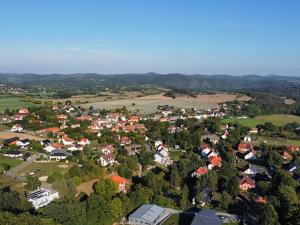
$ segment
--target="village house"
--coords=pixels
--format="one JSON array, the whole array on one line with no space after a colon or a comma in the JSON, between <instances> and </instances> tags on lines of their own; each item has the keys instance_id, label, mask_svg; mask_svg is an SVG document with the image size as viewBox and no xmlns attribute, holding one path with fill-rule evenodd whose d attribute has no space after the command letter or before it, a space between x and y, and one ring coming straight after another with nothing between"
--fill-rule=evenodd
<instances>
[{"instance_id":1,"label":"village house","mask_svg":"<svg viewBox=\"0 0 300 225\"><path fill-rule=\"evenodd\" d=\"M90 143L89 139L85 138L81 138L79 142L77 143L80 145L85 146L90 144Z\"/></svg>"},{"instance_id":2,"label":"village house","mask_svg":"<svg viewBox=\"0 0 300 225\"><path fill-rule=\"evenodd\" d=\"M109 145L105 145L100 147L99 150L102 154L112 154L115 150L114 146L110 144Z\"/></svg>"},{"instance_id":3,"label":"village house","mask_svg":"<svg viewBox=\"0 0 300 225\"><path fill-rule=\"evenodd\" d=\"M258 128L251 128L249 132L249 133L253 134L257 134L258 132Z\"/></svg>"},{"instance_id":4,"label":"village house","mask_svg":"<svg viewBox=\"0 0 300 225\"><path fill-rule=\"evenodd\" d=\"M287 147L287 151L292 153L298 151L299 151L299 147L295 145L290 145Z\"/></svg>"},{"instance_id":5,"label":"village house","mask_svg":"<svg viewBox=\"0 0 300 225\"><path fill-rule=\"evenodd\" d=\"M256 152L253 150L251 150L249 151L245 153L244 152L243 158L246 160L256 160L257 159Z\"/></svg>"},{"instance_id":6,"label":"village house","mask_svg":"<svg viewBox=\"0 0 300 225\"><path fill-rule=\"evenodd\" d=\"M116 162L114 156L110 153L106 154L104 154L99 157L98 162L99 163L103 166L112 165Z\"/></svg>"},{"instance_id":7,"label":"village house","mask_svg":"<svg viewBox=\"0 0 300 225\"><path fill-rule=\"evenodd\" d=\"M251 149L251 145L248 143L240 143L238 146L238 150L240 153L244 153L250 151Z\"/></svg>"},{"instance_id":8,"label":"village house","mask_svg":"<svg viewBox=\"0 0 300 225\"><path fill-rule=\"evenodd\" d=\"M136 115L131 116L129 118L129 122L132 123L138 123L140 121L140 117Z\"/></svg>"},{"instance_id":9,"label":"village house","mask_svg":"<svg viewBox=\"0 0 300 225\"><path fill-rule=\"evenodd\" d=\"M243 176L240 180L239 185L240 189L244 191L249 191L247 190L252 189L256 187L255 182L254 180L247 176Z\"/></svg>"},{"instance_id":10,"label":"village house","mask_svg":"<svg viewBox=\"0 0 300 225\"><path fill-rule=\"evenodd\" d=\"M74 118L80 121L91 121L92 119L92 117L88 115L81 115L81 116Z\"/></svg>"},{"instance_id":11,"label":"village house","mask_svg":"<svg viewBox=\"0 0 300 225\"><path fill-rule=\"evenodd\" d=\"M129 137L125 136L124 136L120 138L119 141L121 146L130 145L131 143L131 139Z\"/></svg>"},{"instance_id":12,"label":"village house","mask_svg":"<svg viewBox=\"0 0 300 225\"><path fill-rule=\"evenodd\" d=\"M11 158L20 158L24 155L23 154L21 151L15 150L11 150L6 152L3 154L3 156Z\"/></svg>"},{"instance_id":13,"label":"village house","mask_svg":"<svg viewBox=\"0 0 300 225\"><path fill-rule=\"evenodd\" d=\"M60 139L60 142L64 145L73 145L74 141L73 139L68 137L69 136L64 136L64 137Z\"/></svg>"},{"instance_id":14,"label":"village house","mask_svg":"<svg viewBox=\"0 0 300 225\"><path fill-rule=\"evenodd\" d=\"M63 146L59 143L52 143L54 144L47 145L44 149L45 151L50 153L54 150L57 149L61 149Z\"/></svg>"},{"instance_id":15,"label":"village house","mask_svg":"<svg viewBox=\"0 0 300 225\"><path fill-rule=\"evenodd\" d=\"M22 125L18 124L15 124L15 126L14 124L10 130L12 132L23 132L23 128Z\"/></svg>"},{"instance_id":16,"label":"village house","mask_svg":"<svg viewBox=\"0 0 300 225\"><path fill-rule=\"evenodd\" d=\"M117 185L119 192L127 193L125 192L127 192L126 188L126 184L127 180L124 178L120 176L116 175L115 175L111 177L111 180Z\"/></svg>"},{"instance_id":17,"label":"village house","mask_svg":"<svg viewBox=\"0 0 300 225\"><path fill-rule=\"evenodd\" d=\"M28 109L26 108L22 108L24 109L20 109L18 112L18 114L26 116L31 114L30 113Z\"/></svg>"},{"instance_id":18,"label":"village house","mask_svg":"<svg viewBox=\"0 0 300 225\"><path fill-rule=\"evenodd\" d=\"M203 166L204 167L200 167L195 171L191 174L191 177L198 177L204 175L208 173L208 171L207 167Z\"/></svg>"},{"instance_id":19,"label":"village house","mask_svg":"<svg viewBox=\"0 0 300 225\"><path fill-rule=\"evenodd\" d=\"M209 171L210 170L216 167L221 167L222 158L219 156L211 156L213 157L209 157L209 162L210 162L208 166Z\"/></svg>"},{"instance_id":20,"label":"village house","mask_svg":"<svg viewBox=\"0 0 300 225\"><path fill-rule=\"evenodd\" d=\"M263 175L268 173L266 168L264 167L252 164L250 164L246 165L246 166L243 173L247 175L249 175L253 177L258 174L262 174Z\"/></svg>"},{"instance_id":21,"label":"village house","mask_svg":"<svg viewBox=\"0 0 300 225\"><path fill-rule=\"evenodd\" d=\"M16 145L19 147L23 148L29 145L30 145L30 140L28 139L22 139L24 140L20 140L16 141Z\"/></svg>"},{"instance_id":22,"label":"village house","mask_svg":"<svg viewBox=\"0 0 300 225\"><path fill-rule=\"evenodd\" d=\"M63 149L56 149L52 151L50 156L49 159L52 160L60 161L61 160L65 160L67 157L72 156L72 153L70 153Z\"/></svg>"},{"instance_id":23,"label":"village house","mask_svg":"<svg viewBox=\"0 0 300 225\"><path fill-rule=\"evenodd\" d=\"M30 203L31 202L34 208L37 209L47 205L56 199L60 198L59 197L59 193L57 192L53 192L53 194L50 190L42 188L40 189L38 189L28 194L27 199Z\"/></svg>"},{"instance_id":24,"label":"village house","mask_svg":"<svg viewBox=\"0 0 300 225\"><path fill-rule=\"evenodd\" d=\"M127 155L129 156L134 155L140 151L141 147L140 145L134 145L136 144L132 145L124 146L124 149Z\"/></svg>"},{"instance_id":25,"label":"village house","mask_svg":"<svg viewBox=\"0 0 300 225\"><path fill-rule=\"evenodd\" d=\"M251 136L245 136L243 140L245 142L251 142L252 140Z\"/></svg>"},{"instance_id":26,"label":"village house","mask_svg":"<svg viewBox=\"0 0 300 225\"><path fill-rule=\"evenodd\" d=\"M56 118L60 121L63 122L67 120L68 118L69 117L65 114L58 114L57 116L56 114Z\"/></svg>"}]
</instances>

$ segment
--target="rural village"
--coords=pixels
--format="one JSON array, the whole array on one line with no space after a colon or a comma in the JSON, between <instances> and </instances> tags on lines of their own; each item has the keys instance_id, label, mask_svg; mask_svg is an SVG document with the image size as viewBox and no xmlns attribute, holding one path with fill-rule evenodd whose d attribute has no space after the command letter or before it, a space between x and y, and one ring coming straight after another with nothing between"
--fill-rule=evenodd
<instances>
[{"instance_id":1,"label":"rural village","mask_svg":"<svg viewBox=\"0 0 300 225\"><path fill-rule=\"evenodd\" d=\"M216 225L221 224L257 224L262 213L268 213L271 209L265 207L277 194L282 198L288 198L285 194L293 192L300 178L300 163L299 144L292 142L274 144L271 137L280 133L287 137L298 136L300 132L300 123L292 122L278 126L270 122L247 124L239 123L235 121L251 120L244 109L248 105L248 101L233 101L221 103L217 107L208 109L180 108L169 105L158 105L155 113L145 115L131 112L125 107L112 110L96 109L92 106L84 108L69 101L58 102L51 105L10 110L0 115L0 124L7 129L0 130L1 148L0 164L1 180L8 179L10 184L9 189L23 194L28 203L38 212L57 221L66 219L71 224L81 216L82 204L87 204L86 216L97 225L97 210L104 210L107 201L112 201L105 213L108 222L102 224L110 224L114 223L139 225L146 224L162 224L166 225L177 224L179 220L187 221L186 224ZM68 202L78 201L77 209L68 208ZM67 214L76 209L76 217ZM98 200L101 209L93 208ZM4 195L8 190L3 189L0 195Z\"/></svg>"}]
</instances>

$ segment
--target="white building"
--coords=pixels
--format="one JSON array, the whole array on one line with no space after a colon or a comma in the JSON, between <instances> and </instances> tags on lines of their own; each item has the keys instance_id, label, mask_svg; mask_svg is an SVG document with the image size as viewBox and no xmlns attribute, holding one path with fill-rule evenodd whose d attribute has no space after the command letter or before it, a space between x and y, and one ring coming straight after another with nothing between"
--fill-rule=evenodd
<instances>
[{"instance_id":1,"label":"white building","mask_svg":"<svg viewBox=\"0 0 300 225\"><path fill-rule=\"evenodd\" d=\"M140 207L134 212L129 216L129 219L128 224L135 225L157 225L161 223L169 214L166 211L166 209L156 205L152 204L145 204Z\"/></svg>"},{"instance_id":2,"label":"white building","mask_svg":"<svg viewBox=\"0 0 300 225\"><path fill-rule=\"evenodd\" d=\"M37 209L41 207L45 206L52 202L54 200L59 198L59 193L57 192L51 193L51 191L43 188L39 189L38 189L30 193L27 197L28 201L31 202L34 208Z\"/></svg>"}]
</instances>

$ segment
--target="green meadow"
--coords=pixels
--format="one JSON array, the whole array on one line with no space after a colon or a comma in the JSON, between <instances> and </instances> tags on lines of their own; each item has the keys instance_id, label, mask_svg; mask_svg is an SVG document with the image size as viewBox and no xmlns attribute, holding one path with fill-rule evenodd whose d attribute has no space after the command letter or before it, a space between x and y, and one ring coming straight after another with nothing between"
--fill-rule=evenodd
<instances>
[{"instance_id":1,"label":"green meadow","mask_svg":"<svg viewBox=\"0 0 300 225\"><path fill-rule=\"evenodd\" d=\"M270 122L277 126L282 126L293 122L300 123L300 116L281 114L274 114L272 115L267 115L259 116L252 118L241 119L235 118L226 118L221 121L224 123L238 123L244 126L249 127L254 127L258 125L259 124L263 124L267 122Z\"/></svg>"}]
</instances>

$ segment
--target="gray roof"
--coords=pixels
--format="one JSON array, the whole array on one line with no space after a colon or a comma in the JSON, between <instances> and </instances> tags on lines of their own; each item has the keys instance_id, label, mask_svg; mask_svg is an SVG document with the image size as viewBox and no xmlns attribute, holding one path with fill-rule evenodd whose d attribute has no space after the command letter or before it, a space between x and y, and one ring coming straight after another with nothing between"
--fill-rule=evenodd
<instances>
[{"instance_id":1,"label":"gray roof","mask_svg":"<svg viewBox=\"0 0 300 225\"><path fill-rule=\"evenodd\" d=\"M165 208L163 208L159 206L152 204L145 204L140 207L132 214L131 214L129 218L133 219L135 218L142 219L147 222L152 223L158 218L159 218L161 214L165 211Z\"/></svg>"},{"instance_id":2,"label":"gray roof","mask_svg":"<svg viewBox=\"0 0 300 225\"><path fill-rule=\"evenodd\" d=\"M216 211L208 209L203 209L198 213L196 214L191 224L192 225L221 225L223 224L223 220L219 218L216 214Z\"/></svg>"}]
</instances>

